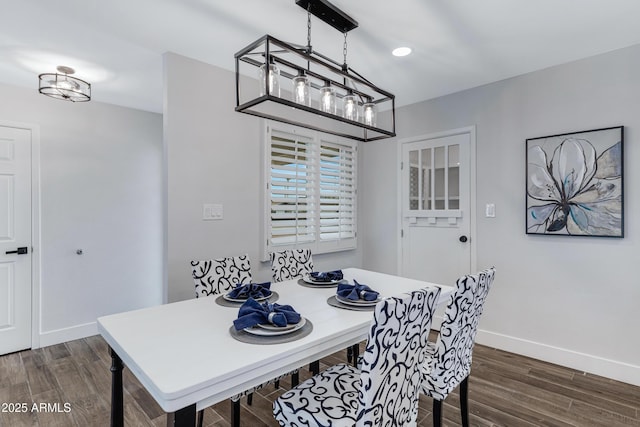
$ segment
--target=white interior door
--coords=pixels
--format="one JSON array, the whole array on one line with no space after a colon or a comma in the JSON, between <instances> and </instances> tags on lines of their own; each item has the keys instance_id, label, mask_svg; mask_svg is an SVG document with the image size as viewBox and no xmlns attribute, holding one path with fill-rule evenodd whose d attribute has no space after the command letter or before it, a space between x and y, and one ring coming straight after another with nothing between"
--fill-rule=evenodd
<instances>
[{"instance_id":1,"label":"white interior door","mask_svg":"<svg viewBox=\"0 0 640 427\"><path fill-rule=\"evenodd\" d=\"M32 238L31 197L31 130L0 126L0 355L31 347L31 302L32 294L31 259Z\"/></svg>"},{"instance_id":2,"label":"white interior door","mask_svg":"<svg viewBox=\"0 0 640 427\"><path fill-rule=\"evenodd\" d=\"M470 213L471 201L470 169L471 161L471 140L474 133L470 129L432 136L427 136L405 142L401 146L402 153L401 238L401 271L403 276L444 284L453 284L457 278L471 272L471 217Z\"/></svg>"}]
</instances>

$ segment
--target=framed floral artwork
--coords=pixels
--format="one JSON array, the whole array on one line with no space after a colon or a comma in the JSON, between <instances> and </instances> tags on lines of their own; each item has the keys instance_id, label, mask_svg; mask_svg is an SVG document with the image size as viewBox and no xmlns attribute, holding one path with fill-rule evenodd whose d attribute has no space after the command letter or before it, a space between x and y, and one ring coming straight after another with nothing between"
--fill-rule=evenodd
<instances>
[{"instance_id":1,"label":"framed floral artwork","mask_svg":"<svg viewBox=\"0 0 640 427\"><path fill-rule=\"evenodd\" d=\"M624 131L623 126L526 139L526 234L613 237L624 238L623 179L623 149Z\"/></svg>"}]
</instances>

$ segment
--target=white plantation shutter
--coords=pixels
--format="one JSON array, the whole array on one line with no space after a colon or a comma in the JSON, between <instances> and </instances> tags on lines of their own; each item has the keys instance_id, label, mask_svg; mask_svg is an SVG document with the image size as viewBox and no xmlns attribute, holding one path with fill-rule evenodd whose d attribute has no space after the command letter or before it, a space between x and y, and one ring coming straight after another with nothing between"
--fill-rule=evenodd
<instances>
[{"instance_id":1,"label":"white plantation shutter","mask_svg":"<svg viewBox=\"0 0 640 427\"><path fill-rule=\"evenodd\" d=\"M321 241L347 239L355 238L356 205L355 152L353 147L322 141L320 145L319 166L319 186L320 198L319 202L320 228L319 235Z\"/></svg>"},{"instance_id":2,"label":"white plantation shutter","mask_svg":"<svg viewBox=\"0 0 640 427\"><path fill-rule=\"evenodd\" d=\"M265 260L269 252L292 248L310 248L314 254L356 248L356 162L357 158L356 143L352 141L331 139L318 132L270 123L267 128L266 185L265 246L263 254Z\"/></svg>"},{"instance_id":3,"label":"white plantation shutter","mask_svg":"<svg viewBox=\"0 0 640 427\"><path fill-rule=\"evenodd\" d=\"M270 245L296 245L315 241L315 210L314 181L313 140L307 137L274 131L271 136L270 182L268 187L270 188Z\"/></svg>"}]
</instances>

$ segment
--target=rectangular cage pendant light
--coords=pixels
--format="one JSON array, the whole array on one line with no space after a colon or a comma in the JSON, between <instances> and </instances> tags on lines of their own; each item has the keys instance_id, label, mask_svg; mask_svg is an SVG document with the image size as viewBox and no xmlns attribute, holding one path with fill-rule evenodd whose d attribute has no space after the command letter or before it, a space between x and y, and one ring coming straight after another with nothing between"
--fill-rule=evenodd
<instances>
[{"instance_id":1,"label":"rectangular cage pendant light","mask_svg":"<svg viewBox=\"0 0 640 427\"><path fill-rule=\"evenodd\" d=\"M340 64L306 47L295 46L277 39L269 35L265 35L235 54L236 76L236 111L361 141L372 141L395 136L395 96L375 86L345 64ZM342 19L351 19L325 0L298 0L297 2L312 13L322 5L322 19L328 22L333 19L327 13L338 13ZM353 28L344 28L343 33Z\"/></svg>"}]
</instances>

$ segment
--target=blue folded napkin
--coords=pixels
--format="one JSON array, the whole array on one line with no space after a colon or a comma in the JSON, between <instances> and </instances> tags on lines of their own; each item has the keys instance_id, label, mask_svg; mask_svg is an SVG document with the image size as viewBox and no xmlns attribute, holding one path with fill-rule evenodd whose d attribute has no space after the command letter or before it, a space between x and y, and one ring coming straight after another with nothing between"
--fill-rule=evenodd
<instances>
[{"instance_id":1,"label":"blue folded napkin","mask_svg":"<svg viewBox=\"0 0 640 427\"><path fill-rule=\"evenodd\" d=\"M263 283L237 284L236 287L227 294L228 297L236 299L244 299L253 298L255 299L269 297L272 293L270 289L271 282L265 282Z\"/></svg>"},{"instance_id":2,"label":"blue folded napkin","mask_svg":"<svg viewBox=\"0 0 640 427\"><path fill-rule=\"evenodd\" d=\"M373 301L379 298L379 293L373 290L366 285L360 284L354 279L354 285L344 284L338 285L336 294L341 297L347 299L355 301L361 299L367 301Z\"/></svg>"},{"instance_id":3,"label":"blue folded napkin","mask_svg":"<svg viewBox=\"0 0 640 427\"><path fill-rule=\"evenodd\" d=\"M343 280L343 274L341 270L334 270L336 271L322 272L311 272L310 275L311 278L317 281L326 281Z\"/></svg>"},{"instance_id":4,"label":"blue folded napkin","mask_svg":"<svg viewBox=\"0 0 640 427\"><path fill-rule=\"evenodd\" d=\"M233 322L236 330L240 330L260 324L272 324L276 326L284 327L288 324L295 324L301 321L301 316L289 305L272 304L267 302L262 303L256 302L253 298L249 298L239 309L238 318Z\"/></svg>"}]
</instances>

